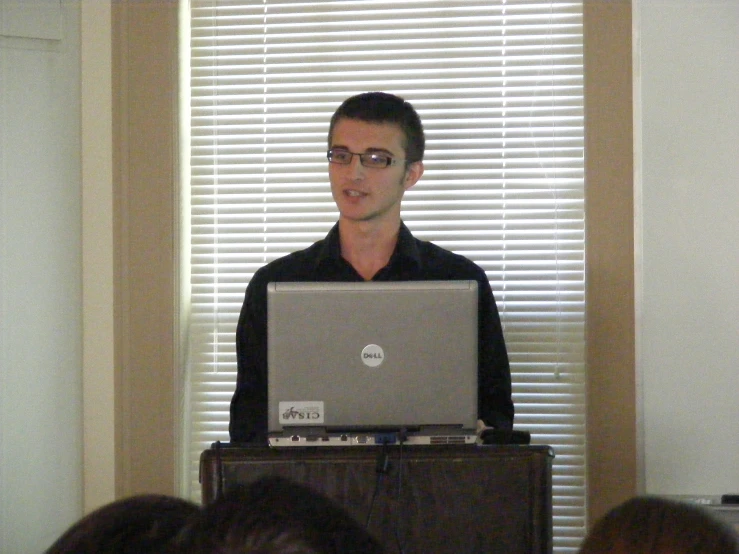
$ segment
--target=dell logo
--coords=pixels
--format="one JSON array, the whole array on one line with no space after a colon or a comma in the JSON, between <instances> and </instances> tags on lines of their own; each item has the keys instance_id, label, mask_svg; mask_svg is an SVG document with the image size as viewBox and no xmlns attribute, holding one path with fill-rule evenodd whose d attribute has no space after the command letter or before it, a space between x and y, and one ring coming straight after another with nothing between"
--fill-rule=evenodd
<instances>
[{"instance_id":1,"label":"dell logo","mask_svg":"<svg viewBox=\"0 0 739 554\"><path fill-rule=\"evenodd\" d=\"M363 348L361 355L361 359L364 365L371 367L376 367L383 363L384 359L384 352L382 348L375 344L369 344Z\"/></svg>"}]
</instances>

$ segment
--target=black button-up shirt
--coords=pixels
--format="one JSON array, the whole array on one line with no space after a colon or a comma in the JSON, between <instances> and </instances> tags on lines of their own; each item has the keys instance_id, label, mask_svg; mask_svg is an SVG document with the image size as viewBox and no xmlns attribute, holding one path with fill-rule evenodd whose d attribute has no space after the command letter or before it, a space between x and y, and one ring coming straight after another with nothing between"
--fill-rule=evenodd
<instances>
[{"instance_id":1,"label":"black button-up shirt","mask_svg":"<svg viewBox=\"0 0 739 554\"><path fill-rule=\"evenodd\" d=\"M268 282L311 281L363 281L363 277L341 256L338 223L326 237L303 250L295 252L271 262L258 270L248 285L236 332L236 347L238 368L236 390L231 402L229 431L232 442L267 442L267 286ZM514 410L511 394L511 381L508 357L498 311L489 282L483 270L469 259L446 250L432 243L415 238L402 222L398 242L389 263L372 278L377 281L426 280L477 280L479 293L478 417L487 425L503 429L512 428Z\"/></svg>"}]
</instances>

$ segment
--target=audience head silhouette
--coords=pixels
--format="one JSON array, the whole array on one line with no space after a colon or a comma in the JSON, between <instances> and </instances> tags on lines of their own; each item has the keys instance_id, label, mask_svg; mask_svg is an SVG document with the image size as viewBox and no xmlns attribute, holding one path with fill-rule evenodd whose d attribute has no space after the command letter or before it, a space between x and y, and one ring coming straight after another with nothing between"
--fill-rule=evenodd
<instances>
[{"instance_id":1,"label":"audience head silhouette","mask_svg":"<svg viewBox=\"0 0 739 554\"><path fill-rule=\"evenodd\" d=\"M88 514L73 525L49 547L45 554L173 554L179 551L176 545L179 533L183 530L190 519L199 513L199 507L193 503L179 498L151 494L134 496L110 503Z\"/></svg>"},{"instance_id":2,"label":"audience head silhouette","mask_svg":"<svg viewBox=\"0 0 739 554\"><path fill-rule=\"evenodd\" d=\"M739 554L739 540L733 530L701 506L650 496L643 496L633 498L616 507L596 522L581 547L580 554Z\"/></svg>"},{"instance_id":3,"label":"audience head silhouette","mask_svg":"<svg viewBox=\"0 0 739 554\"><path fill-rule=\"evenodd\" d=\"M380 543L340 505L318 491L284 478L276 477L264 477L247 486L230 490L203 509L201 516L190 529L188 543L185 549L188 553L214 554L382 554L384 550Z\"/></svg>"}]
</instances>

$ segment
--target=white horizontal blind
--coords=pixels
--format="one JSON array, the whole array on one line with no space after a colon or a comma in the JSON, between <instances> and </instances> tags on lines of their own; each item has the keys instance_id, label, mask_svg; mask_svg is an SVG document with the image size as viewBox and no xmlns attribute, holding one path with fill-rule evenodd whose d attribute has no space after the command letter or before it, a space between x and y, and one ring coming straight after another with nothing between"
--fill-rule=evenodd
<instances>
[{"instance_id":1,"label":"white horizontal blind","mask_svg":"<svg viewBox=\"0 0 739 554\"><path fill-rule=\"evenodd\" d=\"M582 1L466 0L246 1L190 0L191 111L185 114L191 125L191 260L192 288L189 343L190 401L189 472L193 498L198 496L198 457L214 440L228 441L229 402L236 382L235 327L247 283L259 266L322 238L338 217L329 190L325 155L329 116L348 95L371 90L389 91L408 99L419 111L427 133L426 171L421 181L406 194L402 216L415 235L469 257L485 269L497 298L512 365L516 428L532 431L534 442L551 445L555 452L553 484L555 551L575 551L584 532L585 477L584 442L584 264Z\"/></svg>"}]
</instances>

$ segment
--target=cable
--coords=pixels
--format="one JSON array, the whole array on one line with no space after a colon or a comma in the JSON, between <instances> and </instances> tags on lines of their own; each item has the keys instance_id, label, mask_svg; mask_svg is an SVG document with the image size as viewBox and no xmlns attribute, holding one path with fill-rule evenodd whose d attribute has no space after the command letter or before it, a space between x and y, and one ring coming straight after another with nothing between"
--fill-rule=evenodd
<instances>
[{"instance_id":1,"label":"cable","mask_svg":"<svg viewBox=\"0 0 739 554\"><path fill-rule=\"evenodd\" d=\"M387 443L383 443L383 447L378 454L375 467L376 475L375 487L372 495L365 525L368 530L371 519L376 498L383 478L388 472L390 464L387 448Z\"/></svg>"},{"instance_id":2,"label":"cable","mask_svg":"<svg viewBox=\"0 0 739 554\"><path fill-rule=\"evenodd\" d=\"M407 438L407 430L403 428L398 434L399 450L398 471L396 497L396 514L394 527L394 533L397 547L399 554L404 554L404 550L400 533L400 527L402 511L401 506L402 508L401 500L403 479L402 475L403 461L403 446Z\"/></svg>"},{"instance_id":3,"label":"cable","mask_svg":"<svg viewBox=\"0 0 739 554\"><path fill-rule=\"evenodd\" d=\"M224 495L224 485L225 481L224 477L221 445L221 441L216 441L214 445L215 449L216 463L216 487L215 496L212 500L218 500Z\"/></svg>"},{"instance_id":4,"label":"cable","mask_svg":"<svg viewBox=\"0 0 739 554\"><path fill-rule=\"evenodd\" d=\"M397 549L400 554L404 554L404 550L400 533L400 525L402 512L401 507L402 481L403 477L402 473L403 459L403 446L407 439L407 430L403 428L399 432L397 437L399 445L399 453L398 474L396 496L396 515L393 528ZM375 502L380 486L385 475L389 473L390 466L390 462L387 442L382 442L382 449L378 454L375 467L376 475L375 486L371 500L366 520L365 526L368 530L370 524Z\"/></svg>"}]
</instances>

